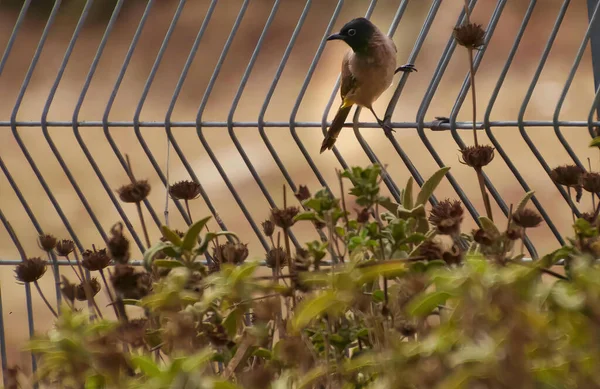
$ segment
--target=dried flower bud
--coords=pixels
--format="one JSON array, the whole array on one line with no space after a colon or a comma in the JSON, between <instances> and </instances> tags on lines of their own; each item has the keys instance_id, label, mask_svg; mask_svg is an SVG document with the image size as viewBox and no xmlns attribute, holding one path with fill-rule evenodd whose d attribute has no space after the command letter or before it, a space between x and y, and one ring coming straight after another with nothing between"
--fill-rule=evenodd
<instances>
[{"instance_id":1,"label":"dried flower bud","mask_svg":"<svg viewBox=\"0 0 600 389\"><path fill-rule=\"evenodd\" d=\"M584 170L576 165L564 165L556 168L551 171L551 178L555 183L569 187L579 187L581 184L581 180Z\"/></svg>"},{"instance_id":2,"label":"dried flower bud","mask_svg":"<svg viewBox=\"0 0 600 389\"><path fill-rule=\"evenodd\" d=\"M454 244L449 251L445 251L442 259L449 265L455 264L457 265L461 263L462 261L462 252L459 247L455 244Z\"/></svg>"},{"instance_id":3,"label":"dried flower bud","mask_svg":"<svg viewBox=\"0 0 600 389\"><path fill-rule=\"evenodd\" d=\"M92 278L90 281L86 280L78 285L76 286L75 293L75 298L79 301L86 301L87 299L84 282L90 287L91 297L93 297L99 292L101 288L100 284L96 278Z\"/></svg>"},{"instance_id":4,"label":"dried flower bud","mask_svg":"<svg viewBox=\"0 0 600 389\"><path fill-rule=\"evenodd\" d=\"M61 291L64 297L68 299L72 304L75 299L75 297L77 285L73 283L70 282L66 277L61 275L62 280L61 285Z\"/></svg>"},{"instance_id":5,"label":"dried flower bud","mask_svg":"<svg viewBox=\"0 0 600 389\"><path fill-rule=\"evenodd\" d=\"M59 240L55 248L58 255L62 257L67 257L74 249L74 242L71 240L64 239L66 240Z\"/></svg>"},{"instance_id":6,"label":"dried flower bud","mask_svg":"<svg viewBox=\"0 0 600 389\"><path fill-rule=\"evenodd\" d=\"M472 23L468 23L454 28L453 34L458 44L464 47L472 49L479 50L485 43L485 31L482 27L482 25Z\"/></svg>"},{"instance_id":7,"label":"dried flower bud","mask_svg":"<svg viewBox=\"0 0 600 389\"><path fill-rule=\"evenodd\" d=\"M299 213L299 209L296 207L288 207L284 209L273 208L271 212L271 219L275 225L286 230L295 224L294 217Z\"/></svg>"},{"instance_id":8,"label":"dried flower bud","mask_svg":"<svg viewBox=\"0 0 600 389\"><path fill-rule=\"evenodd\" d=\"M152 287L151 280L148 273L141 273L135 272L135 269L131 266L119 264L115 266L113 275L111 277L111 282L116 292L124 298L140 299L148 294Z\"/></svg>"},{"instance_id":9,"label":"dried flower bud","mask_svg":"<svg viewBox=\"0 0 600 389\"><path fill-rule=\"evenodd\" d=\"M262 226L264 234L268 237L270 237L273 235L275 226L273 222L270 220L266 220L262 222Z\"/></svg>"},{"instance_id":10,"label":"dried flower bud","mask_svg":"<svg viewBox=\"0 0 600 389\"><path fill-rule=\"evenodd\" d=\"M368 222L370 217L370 212L368 208L364 208L359 211L360 210L356 210L357 214L357 221L362 224L363 224Z\"/></svg>"},{"instance_id":11,"label":"dried flower bud","mask_svg":"<svg viewBox=\"0 0 600 389\"><path fill-rule=\"evenodd\" d=\"M52 235L47 234L43 235L40 235L38 240L39 244L39 245L44 251L49 252L53 250L56 246L57 242L57 238Z\"/></svg>"},{"instance_id":12,"label":"dried flower bud","mask_svg":"<svg viewBox=\"0 0 600 389\"><path fill-rule=\"evenodd\" d=\"M591 173L587 172L582 175L582 185L585 190L592 193L600 193L600 173Z\"/></svg>"},{"instance_id":13,"label":"dried flower bud","mask_svg":"<svg viewBox=\"0 0 600 389\"><path fill-rule=\"evenodd\" d=\"M294 266L296 271L308 271L310 266L311 260L310 256L308 251L302 248L298 248L295 259L294 260Z\"/></svg>"},{"instance_id":14,"label":"dried flower bud","mask_svg":"<svg viewBox=\"0 0 600 389\"><path fill-rule=\"evenodd\" d=\"M220 264L224 263L235 264L235 265L243 263L248 256L247 244L235 243L229 242L225 242L227 243L217 246L213 251L213 258Z\"/></svg>"},{"instance_id":15,"label":"dried flower bud","mask_svg":"<svg viewBox=\"0 0 600 389\"><path fill-rule=\"evenodd\" d=\"M520 239L522 235L521 231L519 228L511 227L505 232L506 237L510 240L513 241Z\"/></svg>"},{"instance_id":16,"label":"dried flower bud","mask_svg":"<svg viewBox=\"0 0 600 389\"><path fill-rule=\"evenodd\" d=\"M112 227L110 232L111 236L107 242L107 247L110 254L110 258L117 263L126 264L130 257L130 243L128 239L124 236L123 231L123 225L120 221Z\"/></svg>"},{"instance_id":17,"label":"dried flower bud","mask_svg":"<svg viewBox=\"0 0 600 389\"><path fill-rule=\"evenodd\" d=\"M310 198L311 198L311 194L307 186L301 185L300 185L295 195L297 199L301 202Z\"/></svg>"},{"instance_id":18,"label":"dried flower bud","mask_svg":"<svg viewBox=\"0 0 600 389\"><path fill-rule=\"evenodd\" d=\"M47 262L38 257L28 258L24 260L16 266L15 271L15 276L18 281L25 283L29 283L34 282L38 280L45 274L46 270Z\"/></svg>"},{"instance_id":19,"label":"dried flower bud","mask_svg":"<svg viewBox=\"0 0 600 389\"><path fill-rule=\"evenodd\" d=\"M494 148L488 145L481 145L477 146L472 146L466 147L461 151L462 159L461 163L465 164L476 169L480 169L489 164L493 160L494 156Z\"/></svg>"},{"instance_id":20,"label":"dried flower bud","mask_svg":"<svg viewBox=\"0 0 600 389\"><path fill-rule=\"evenodd\" d=\"M542 217L536 212L530 209L522 209L512 214L512 219L516 225L525 228L534 228L538 226L542 221Z\"/></svg>"},{"instance_id":21,"label":"dried flower bud","mask_svg":"<svg viewBox=\"0 0 600 389\"><path fill-rule=\"evenodd\" d=\"M285 251L280 247L277 248L273 248L268 251L266 257L266 263L267 267L272 268L276 268L278 262L281 269L287 264L287 255Z\"/></svg>"},{"instance_id":22,"label":"dried flower bud","mask_svg":"<svg viewBox=\"0 0 600 389\"><path fill-rule=\"evenodd\" d=\"M279 312L281 308L281 302L279 297L269 297L258 302L254 304L253 310L254 316L257 320L261 321L266 322L275 318L275 314Z\"/></svg>"},{"instance_id":23,"label":"dried flower bud","mask_svg":"<svg viewBox=\"0 0 600 389\"><path fill-rule=\"evenodd\" d=\"M240 382L243 388L252 389L261 389L270 387L273 379L275 375L275 370L270 366L260 365L251 369L241 373L239 377Z\"/></svg>"},{"instance_id":24,"label":"dried flower bud","mask_svg":"<svg viewBox=\"0 0 600 389\"><path fill-rule=\"evenodd\" d=\"M492 237L488 234L488 232L483 229L472 230L474 231L472 233L474 241L484 246L490 246L494 241Z\"/></svg>"},{"instance_id":25,"label":"dried flower bud","mask_svg":"<svg viewBox=\"0 0 600 389\"><path fill-rule=\"evenodd\" d=\"M426 260L430 261L442 259L443 251L439 244L432 240L427 240L419 246L418 254L426 258Z\"/></svg>"},{"instance_id":26,"label":"dried flower bud","mask_svg":"<svg viewBox=\"0 0 600 389\"><path fill-rule=\"evenodd\" d=\"M453 201L446 199L433 207L430 213L429 220L436 228L440 234L449 235L456 235L460 233L460 228L463 218L463 211L460 201Z\"/></svg>"},{"instance_id":27,"label":"dried flower bud","mask_svg":"<svg viewBox=\"0 0 600 389\"><path fill-rule=\"evenodd\" d=\"M174 199L181 200L192 200L197 198L201 193L201 185L193 181L180 181L175 183L169 187L169 192L170 196Z\"/></svg>"},{"instance_id":28,"label":"dried flower bud","mask_svg":"<svg viewBox=\"0 0 600 389\"><path fill-rule=\"evenodd\" d=\"M121 200L126 203L139 203L145 199L146 199L151 190L151 187L147 180L141 180L122 186L116 190Z\"/></svg>"},{"instance_id":29,"label":"dried flower bud","mask_svg":"<svg viewBox=\"0 0 600 389\"><path fill-rule=\"evenodd\" d=\"M82 253L82 260L81 265L86 269L90 271L97 271L102 270L108 266L110 262L110 258L107 254L105 248L100 250L87 250Z\"/></svg>"}]
</instances>

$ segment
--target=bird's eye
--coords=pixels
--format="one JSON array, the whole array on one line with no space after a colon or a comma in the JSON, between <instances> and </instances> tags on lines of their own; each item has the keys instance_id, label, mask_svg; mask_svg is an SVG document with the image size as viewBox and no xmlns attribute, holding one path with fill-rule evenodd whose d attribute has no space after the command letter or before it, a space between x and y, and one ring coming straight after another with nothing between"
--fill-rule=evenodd
<instances>
[{"instance_id":1,"label":"bird's eye","mask_svg":"<svg viewBox=\"0 0 600 389\"><path fill-rule=\"evenodd\" d=\"M354 29L349 29L347 33L349 35L347 36L352 36L356 35L356 30Z\"/></svg>"}]
</instances>

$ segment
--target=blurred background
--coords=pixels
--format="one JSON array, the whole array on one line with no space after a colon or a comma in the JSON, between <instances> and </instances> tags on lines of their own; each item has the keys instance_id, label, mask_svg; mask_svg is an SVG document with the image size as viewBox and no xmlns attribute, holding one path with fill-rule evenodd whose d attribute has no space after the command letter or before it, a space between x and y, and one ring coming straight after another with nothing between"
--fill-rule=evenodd
<instances>
[{"instance_id":1,"label":"blurred background","mask_svg":"<svg viewBox=\"0 0 600 389\"><path fill-rule=\"evenodd\" d=\"M209 8L209 0L125 0L98 62L93 62L117 1L95 0L91 5L53 99L48 100L74 31L87 3L82 0L35 0L30 3L0 77L0 149L2 159L44 231L66 239L69 234L24 155L8 123L14 113L17 122L40 122L46 106L49 122L65 122L65 126L48 126L47 133L106 232L120 219L83 150L84 145L113 190L129 181L101 125L72 128L71 121L101 122L106 112L109 121L133 122L137 110L140 122L164 122L181 72ZM172 111L171 122L195 122L201 106L201 121L226 123L243 76L275 0L218 0ZM301 93L295 121L321 123L324 113L330 121L340 100L336 91L333 112L324 112L336 83L346 46L340 42L327 43L310 78L306 79L336 7L342 7L332 29L337 31L346 21L365 14L372 1L317 0L310 2L306 18L263 117L266 122L288 122ZM233 115L233 122L256 122L287 46L306 4L306 0L281 0ZM551 120L589 22L586 0L572 0L524 116L526 120ZM491 121L516 119L560 9L568 0L539 0L491 114ZM103 240L55 156L40 125L17 126L16 131L84 247L103 247ZM224 224L249 243L250 259L259 259L265 252L193 127L172 126L174 136ZM415 62L418 72L410 74L392 118L393 122L413 122L464 4L462 0L443 0ZM121 153L129 155L137 178L147 178L153 187L149 199L158 217L163 220L165 189L140 140L166 173L167 139L164 126L140 126L138 133L130 126L108 126L108 133ZM500 127L492 131L561 232L567 235L571 225L569 208L516 128ZM477 74L477 120L481 121L530 1L508 0ZM257 225L268 217L270 206L234 144L226 126L202 128L207 143ZM0 280L9 364L22 363L27 369L29 358L19 350L27 336L24 287L16 284L11 266L1 266ZM255 126L234 126L232 130L277 205L282 205L282 186L287 183ZM266 128L265 132L296 185L306 184L313 193L322 187L287 126ZM429 122L437 116L449 116L469 69L466 50L457 47L424 117ZM459 148L449 132L425 130L426 136L481 214L483 207L474 171L459 163ZM561 111L560 119L586 121L594 98L594 79L588 47ZM31 256L39 256L36 230L4 174L0 174L0 207ZM432 5L432 0L411 0L393 37L398 49L398 64L406 63ZM380 128L365 128L360 131L398 186L403 187L411 174ZM318 153L323 136L320 128L296 127L298 137L333 191L339 193L335 172L341 166L332 152ZM423 178L439 169L414 127L396 130L395 137ZM551 167L572 162L551 127L533 127L525 129ZM485 171L508 204L517 203L525 193L499 154ZM563 135L583 162L590 158L593 171L600 168L597 153L587 147L590 139L587 127L564 127ZM0 1L0 53L4 53L23 5L23 0ZM344 129L336 145L349 166L370 164L351 129ZM388 31L401 0L379 0L370 19L384 31ZM540 255L558 247L558 242L546 226L529 233ZM111 108L107 107L144 11L148 16ZM244 15L210 93L206 91L224 46L241 10ZM478 0L471 19L486 28L498 0ZM21 88L53 8L57 11L26 89ZM40 298L33 296L37 332L49 329L52 321ZM182 2L184 6L151 82L149 76L174 15ZM169 174L171 182L191 178L177 154L171 150ZM19 259L17 250L2 227L0 234L0 259ZM195 220L211 214L202 197L189 203ZM382 117L401 75L374 106ZM318 238L311 226L298 225L294 232L300 242ZM171 201L169 225L184 231L186 224ZM123 208L137 232L141 232L135 206L123 203ZM458 197L446 180L436 194L438 199ZM470 94L458 116L458 121L471 121ZM160 237L159 229L144 209L153 242ZM55 294L51 275L41 280L48 297ZM467 145L473 144L471 131L458 131ZM497 205L492 201L497 221L506 220ZM588 195L579 205L584 212L592 205ZM91 66L96 66L89 88L84 90ZM362 112L359 120L373 122L370 112ZM464 228L476 226L467 216ZM298 204L288 189L289 203ZM133 242L135 259L142 256ZM481 130L480 143L489 143ZM14 105L24 90L18 110ZM211 220L211 231L219 226Z\"/></svg>"}]
</instances>

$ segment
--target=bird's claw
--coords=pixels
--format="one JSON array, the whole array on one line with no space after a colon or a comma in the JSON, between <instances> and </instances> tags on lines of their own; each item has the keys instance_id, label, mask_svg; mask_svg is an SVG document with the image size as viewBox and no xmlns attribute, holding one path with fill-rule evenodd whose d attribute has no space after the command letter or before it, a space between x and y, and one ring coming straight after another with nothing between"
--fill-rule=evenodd
<instances>
[{"instance_id":1,"label":"bird's claw","mask_svg":"<svg viewBox=\"0 0 600 389\"><path fill-rule=\"evenodd\" d=\"M379 126L383 129L385 134L387 137L391 137L393 132L395 132L395 130L388 124L390 123L382 120L378 120L378 122Z\"/></svg>"},{"instance_id":2,"label":"bird's claw","mask_svg":"<svg viewBox=\"0 0 600 389\"><path fill-rule=\"evenodd\" d=\"M397 68L394 73L395 74L399 72L419 72L413 64L407 64Z\"/></svg>"}]
</instances>

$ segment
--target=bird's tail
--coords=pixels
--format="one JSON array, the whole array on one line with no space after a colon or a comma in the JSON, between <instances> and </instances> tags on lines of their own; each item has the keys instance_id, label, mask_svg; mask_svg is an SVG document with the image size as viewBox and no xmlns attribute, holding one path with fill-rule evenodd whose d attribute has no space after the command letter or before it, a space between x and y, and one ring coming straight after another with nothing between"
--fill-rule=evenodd
<instances>
[{"instance_id":1,"label":"bird's tail","mask_svg":"<svg viewBox=\"0 0 600 389\"><path fill-rule=\"evenodd\" d=\"M327 132L325 139L323 141L320 151L321 154L326 150L332 148L340 132L351 109L352 105L347 106L343 105L338 111L332 122L332 124Z\"/></svg>"}]
</instances>

